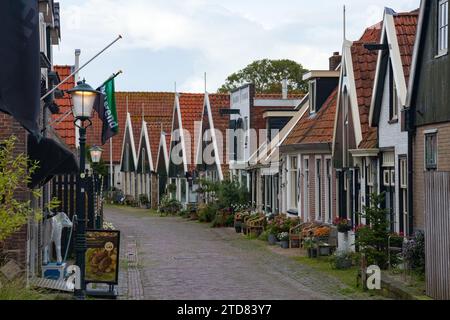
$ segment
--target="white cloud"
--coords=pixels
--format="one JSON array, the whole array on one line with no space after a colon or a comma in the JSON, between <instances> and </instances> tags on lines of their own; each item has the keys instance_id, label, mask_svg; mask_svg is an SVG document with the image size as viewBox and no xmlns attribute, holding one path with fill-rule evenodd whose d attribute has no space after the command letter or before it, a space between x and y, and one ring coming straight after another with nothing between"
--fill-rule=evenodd
<instances>
[{"instance_id":1,"label":"white cloud","mask_svg":"<svg viewBox=\"0 0 450 320\"><path fill-rule=\"evenodd\" d=\"M119 34L124 34L124 40L114 49L120 51L121 64L125 65L134 63L145 64L150 61L128 61L126 57L129 50L144 49L153 52L168 50L176 50L194 52L194 57L189 60L192 64L194 73L182 79L177 78L177 71L170 68L170 61L160 61L156 63L167 63L167 72L173 74L174 80L180 81L178 89L186 91L203 91L203 72L208 72L208 90L213 91L222 84L227 75L245 66L253 60L266 57L294 59L310 69L325 68L331 52L341 50L342 34L342 4L334 0L309 1L299 0L258 1L254 0L243 1L235 0L222 1L216 0L154 0L150 1L138 0L90 0L74 1L66 0L61 6L63 37L60 51L57 55L57 63L71 63L73 49L80 46L83 50L83 58L92 55ZM348 37L354 39L362 35L364 27L381 20L385 1L373 0L347 0L348 9ZM392 6L398 10L412 10L419 4L417 0L390 0ZM145 75L133 74L132 77L140 77L144 79Z\"/></svg>"}]
</instances>

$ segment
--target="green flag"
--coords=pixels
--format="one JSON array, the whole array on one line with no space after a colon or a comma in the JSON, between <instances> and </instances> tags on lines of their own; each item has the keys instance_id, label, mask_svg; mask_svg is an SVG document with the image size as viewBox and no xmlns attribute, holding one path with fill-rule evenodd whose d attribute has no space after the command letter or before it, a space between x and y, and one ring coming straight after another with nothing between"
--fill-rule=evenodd
<instances>
[{"instance_id":1,"label":"green flag","mask_svg":"<svg viewBox=\"0 0 450 320\"><path fill-rule=\"evenodd\" d=\"M102 138L102 144L104 145L109 139L113 137L119 133L119 128L115 96L115 89L114 78L107 81L98 89L102 94L98 97L95 105L95 109L103 123Z\"/></svg>"}]
</instances>

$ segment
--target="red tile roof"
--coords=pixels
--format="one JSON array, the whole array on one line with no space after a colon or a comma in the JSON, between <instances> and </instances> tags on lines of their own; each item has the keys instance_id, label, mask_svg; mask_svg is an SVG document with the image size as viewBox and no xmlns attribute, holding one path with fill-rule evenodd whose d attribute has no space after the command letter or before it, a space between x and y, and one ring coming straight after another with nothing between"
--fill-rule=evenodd
<instances>
[{"instance_id":1,"label":"red tile roof","mask_svg":"<svg viewBox=\"0 0 450 320\"><path fill-rule=\"evenodd\" d=\"M59 114L52 115L52 121L63 120L59 123L54 123L52 126L56 132L70 148L75 149L75 133L74 118L71 112L66 118L62 119L62 117L64 114L72 109L72 103L70 95L65 93L63 98L55 100L55 103L59 106L60 110ZM63 80L73 72L73 66L55 66L54 71L58 73L59 77ZM61 85L60 89L64 91L71 89L75 86L75 80L72 76L67 82Z\"/></svg>"},{"instance_id":2,"label":"red tile roof","mask_svg":"<svg viewBox=\"0 0 450 320\"><path fill-rule=\"evenodd\" d=\"M416 36L417 27L418 21L418 12L417 10L410 13L400 13L394 16L394 20L400 51L402 61L405 75L406 82L408 83L409 79L413 53Z\"/></svg>"},{"instance_id":3,"label":"red tile roof","mask_svg":"<svg viewBox=\"0 0 450 320\"><path fill-rule=\"evenodd\" d=\"M283 143L284 146L290 145L309 144L315 144L332 143L334 131L334 124L336 112L337 98L338 89L336 88L328 98L318 112L312 115L305 115L296 125Z\"/></svg>"},{"instance_id":4,"label":"red tile roof","mask_svg":"<svg viewBox=\"0 0 450 320\"><path fill-rule=\"evenodd\" d=\"M179 97L180 106L183 129L188 131L190 134L191 154L187 157L188 161L188 171L193 171L196 169L195 158L196 154L195 135L195 122L200 122L202 117L203 107L205 95L203 94L181 93Z\"/></svg>"},{"instance_id":5,"label":"red tile roof","mask_svg":"<svg viewBox=\"0 0 450 320\"><path fill-rule=\"evenodd\" d=\"M351 49L357 98L360 117L360 121L362 132L363 142L366 147L375 148L376 146L377 140L372 138L378 136L374 133L378 130L369 126L369 115L371 102L378 55L378 51L370 51L363 47L365 43L379 43L381 35L381 22L366 29L360 40L353 42Z\"/></svg>"},{"instance_id":6,"label":"red tile roof","mask_svg":"<svg viewBox=\"0 0 450 320\"><path fill-rule=\"evenodd\" d=\"M143 114L147 125L154 165L156 164L160 139L161 128L167 132L171 131L173 108L175 94L171 93L151 92L116 92L116 102L119 125L119 134L112 138L113 146L113 162L117 164L121 162L121 157L124 129L125 129L127 108L127 96L128 98L128 111L131 117L134 140L136 149L139 148L140 136L142 128L142 124ZM101 145L101 141L102 123L95 114L92 127L88 129L88 145ZM110 155L110 148L108 142L104 147L103 160L109 163Z\"/></svg>"}]
</instances>

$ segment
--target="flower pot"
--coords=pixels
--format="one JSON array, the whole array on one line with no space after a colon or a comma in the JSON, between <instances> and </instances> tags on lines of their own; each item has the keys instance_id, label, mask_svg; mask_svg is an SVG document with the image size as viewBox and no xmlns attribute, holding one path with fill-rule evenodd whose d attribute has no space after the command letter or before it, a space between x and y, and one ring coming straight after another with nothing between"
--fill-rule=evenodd
<instances>
[{"instance_id":1,"label":"flower pot","mask_svg":"<svg viewBox=\"0 0 450 320\"><path fill-rule=\"evenodd\" d=\"M308 248L308 257L311 258L317 258L318 256L318 250L315 248Z\"/></svg>"},{"instance_id":2,"label":"flower pot","mask_svg":"<svg viewBox=\"0 0 450 320\"><path fill-rule=\"evenodd\" d=\"M269 244L273 246L274 244L275 246L277 242L277 238L276 235L272 234L269 234L268 239Z\"/></svg>"},{"instance_id":3,"label":"flower pot","mask_svg":"<svg viewBox=\"0 0 450 320\"><path fill-rule=\"evenodd\" d=\"M340 270L344 270L349 269L352 267L352 260L348 259L336 259L335 265L336 269Z\"/></svg>"},{"instance_id":4,"label":"flower pot","mask_svg":"<svg viewBox=\"0 0 450 320\"><path fill-rule=\"evenodd\" d=\"M285 249L289 249L289 241L281 241L281 248Z\"/></svg>"},{"instance_id":5,"label":"flower pot","mask_svg":"<svg viewBox=\"0 0 450 320\"><path fill-rule=\"evenodd\" d=\"M329 256L331 255L331 251L329 246L323 246L319 247L319 255L322 256Z\"/></svg>"}]
</instances>

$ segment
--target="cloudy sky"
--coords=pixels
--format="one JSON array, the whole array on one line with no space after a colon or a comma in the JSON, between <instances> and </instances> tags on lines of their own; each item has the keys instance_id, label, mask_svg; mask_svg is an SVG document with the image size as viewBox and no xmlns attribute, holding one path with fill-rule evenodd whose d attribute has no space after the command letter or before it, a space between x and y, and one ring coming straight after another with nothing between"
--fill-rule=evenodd
<instances>
[{"instance_id":1,"label":"cloudy sky","mask_svg":"<svg viewBox=\"0 0 450 320\"><path fill-rule=\"evenodd\" d=\"M117 89L131 91L173 91L175 81L180 92L204 92L203 74L207 71L207 90L212 93L221 86L228 75L244 67L256 59L267 58L279 59L286 58L295 60L309 69L327 68L329 56L335 51L340 51L343 37L342 24L342 6L347 5L347 38L354 41L360 37L365 27L375 24L382 19L384 6L391 7L397 12L413 10L419 6L420 0L259 0L60 0L61 8L62 38L61 44L55 48L55 64L74 64L74 50L78 48L82 50L81 62L86 61L119 35L125 37L102 56L82 71L81 75L93 86L99 85L114 72L122 69L125 73L117 79Z\"/></svg>"}]
</instances>

